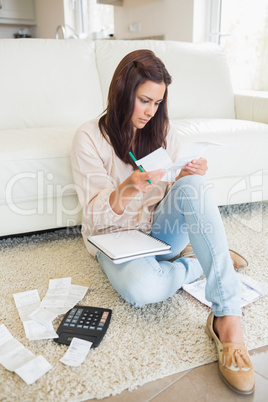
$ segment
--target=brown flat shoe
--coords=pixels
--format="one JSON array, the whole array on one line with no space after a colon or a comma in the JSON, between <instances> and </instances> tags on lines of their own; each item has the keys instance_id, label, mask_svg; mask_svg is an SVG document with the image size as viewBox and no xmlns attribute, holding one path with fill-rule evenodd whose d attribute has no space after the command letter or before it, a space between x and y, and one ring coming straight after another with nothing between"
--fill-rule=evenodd
<instances>
[{"instance_id":1,"label":"brown flat shoe","mask_svg":"<svg viewBox=\"0 0 268 402\"><path fill-rule=\"evenodd\" d=\"M207 335L215 342L218 353L218 365L219 373L222 379L230 389L240 394L247 395L253 393L255 385L254 384L254 369L246 348L244 344L230 343L221 343L213 328L214 314L211 312L207 320L206 331Z\"/></svg>"},{"instance_id":2,"label":"brown flat shoe","mask_svg":"<svg viewBox=\"0 0 268 402\"><path fill-rule=\"evenodd\" d=\"M246 259L236 252L232 250L229 250L231 258L233 262L233 264L235 269L239 269L246 268L248 265L248 263Z\"/></svg>"},{"instance_id":3,"label":"brown flat shoe","mask_svg":"<svg viewBox=\"0 0 268 402\"><path fill-rule=\"evenodd\" d=\"M192 248L191 244L189 243L185 248L179 255L179 258L196 258L196 257Z\"/></svg>"},{"instance_id":4,"label":"brown flat shoe","mask_svg":"<svg viewBox=\"0 0 268 402\"><path fill-rule=\"evenodd\" d=\"M246 259L236 252L232 250L229 250L231 259L232 259L234 268L236 269L240 269L245 268L248 266L248 261L247 263ZM191 244L189 243L181 253L170 261L173 261L179 258L196 258L196 257L192 248Z\"/></svg>"}]
</instances>

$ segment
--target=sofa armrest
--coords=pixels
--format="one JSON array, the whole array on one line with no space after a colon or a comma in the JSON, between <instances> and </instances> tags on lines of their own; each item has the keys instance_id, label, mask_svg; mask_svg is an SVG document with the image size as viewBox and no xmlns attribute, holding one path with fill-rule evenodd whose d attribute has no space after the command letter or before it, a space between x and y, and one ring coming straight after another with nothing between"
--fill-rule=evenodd
<instances>
[{"instance_id":1,"label":"sofa armrest","mask_svg":"<svg viewBox=\"0 0 268 402\"><path fill-rule=\"evenodd\" d=\"M259 122L268 124L268 91L242 91L234 94L236 119L238 119Z\"/></svg>"}]
</instances>

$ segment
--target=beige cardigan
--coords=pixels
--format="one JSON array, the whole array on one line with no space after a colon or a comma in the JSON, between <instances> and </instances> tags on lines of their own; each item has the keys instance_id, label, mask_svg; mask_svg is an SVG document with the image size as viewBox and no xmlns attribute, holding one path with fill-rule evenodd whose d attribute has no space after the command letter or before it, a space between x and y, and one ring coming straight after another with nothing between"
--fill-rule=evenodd
<instances>
[{"instance_id":1,"label":"beige cardigan","mask_svg":"<svg viewBox=\"0 0 268 402\"><path fill-rule=\"evenodd\" d=\"M117 215L111 208L109 201L110 194L116 189L118 185L131 175L134 169L131 165L126 164L119 159L111 145L105 140L100 131L98 125L98 119L83 124L77 131L74 138L71 155L71 159L73 171L73 176L80 204L83 208L82 229L83 237L88 250L93 256L97 253L90 245L86 238L90 235L129 229L140 229L146 232L150 232L152 223L154 209L159 202L165 195L171 184L166 182L161 182L148 193L139 193L130 201L123 214ZM167 140L167 151L174 163L177 158L179 151L179 144L178 135L173 127L171 126L168 133Z\"/></svg>"}]
</instances>

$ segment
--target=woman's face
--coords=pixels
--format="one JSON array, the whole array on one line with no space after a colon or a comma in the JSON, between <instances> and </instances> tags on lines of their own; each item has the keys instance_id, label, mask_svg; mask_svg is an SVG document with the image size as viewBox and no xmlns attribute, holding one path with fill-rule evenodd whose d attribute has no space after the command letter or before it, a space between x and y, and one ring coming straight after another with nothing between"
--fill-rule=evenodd
<instances>
[{"instance_id":1,"label":"woman's face","mask_svg":"<svg viewBox=\"0 0 268 402\"><path fill-rule=\"evenodd\" d=\"M164 82L158 83L151 81L147 81L138 87L136 94L134 109L131 121L132 121L134 128L134 134L137 129L142 129L155 114L157 112L159 105L163 99L166 90L166 86Z\"/></svg>"}]
</instances>

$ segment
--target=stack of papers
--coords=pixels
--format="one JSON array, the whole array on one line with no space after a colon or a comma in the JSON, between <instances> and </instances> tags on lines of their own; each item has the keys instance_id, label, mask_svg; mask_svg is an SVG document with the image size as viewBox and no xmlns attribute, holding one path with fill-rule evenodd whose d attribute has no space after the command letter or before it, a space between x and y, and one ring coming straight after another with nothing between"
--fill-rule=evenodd
<instances>
[{"instance_id":1,"label":"stack of papers","mask_svg":"<svg viewBox=\"0 0 268 402\"><path fill-rule=\"evenodd\" d=\"M241 307L244 307L251 303L268 294L268 284L259 282L248 276L240 273L236 272L236 274L240 283L241 291ZM202 303L210 307L213 305L205 299L205 293L206 279L203 279L190 284L183 285L183 289L194 297Z\"/></svg>"}]
</instances>

